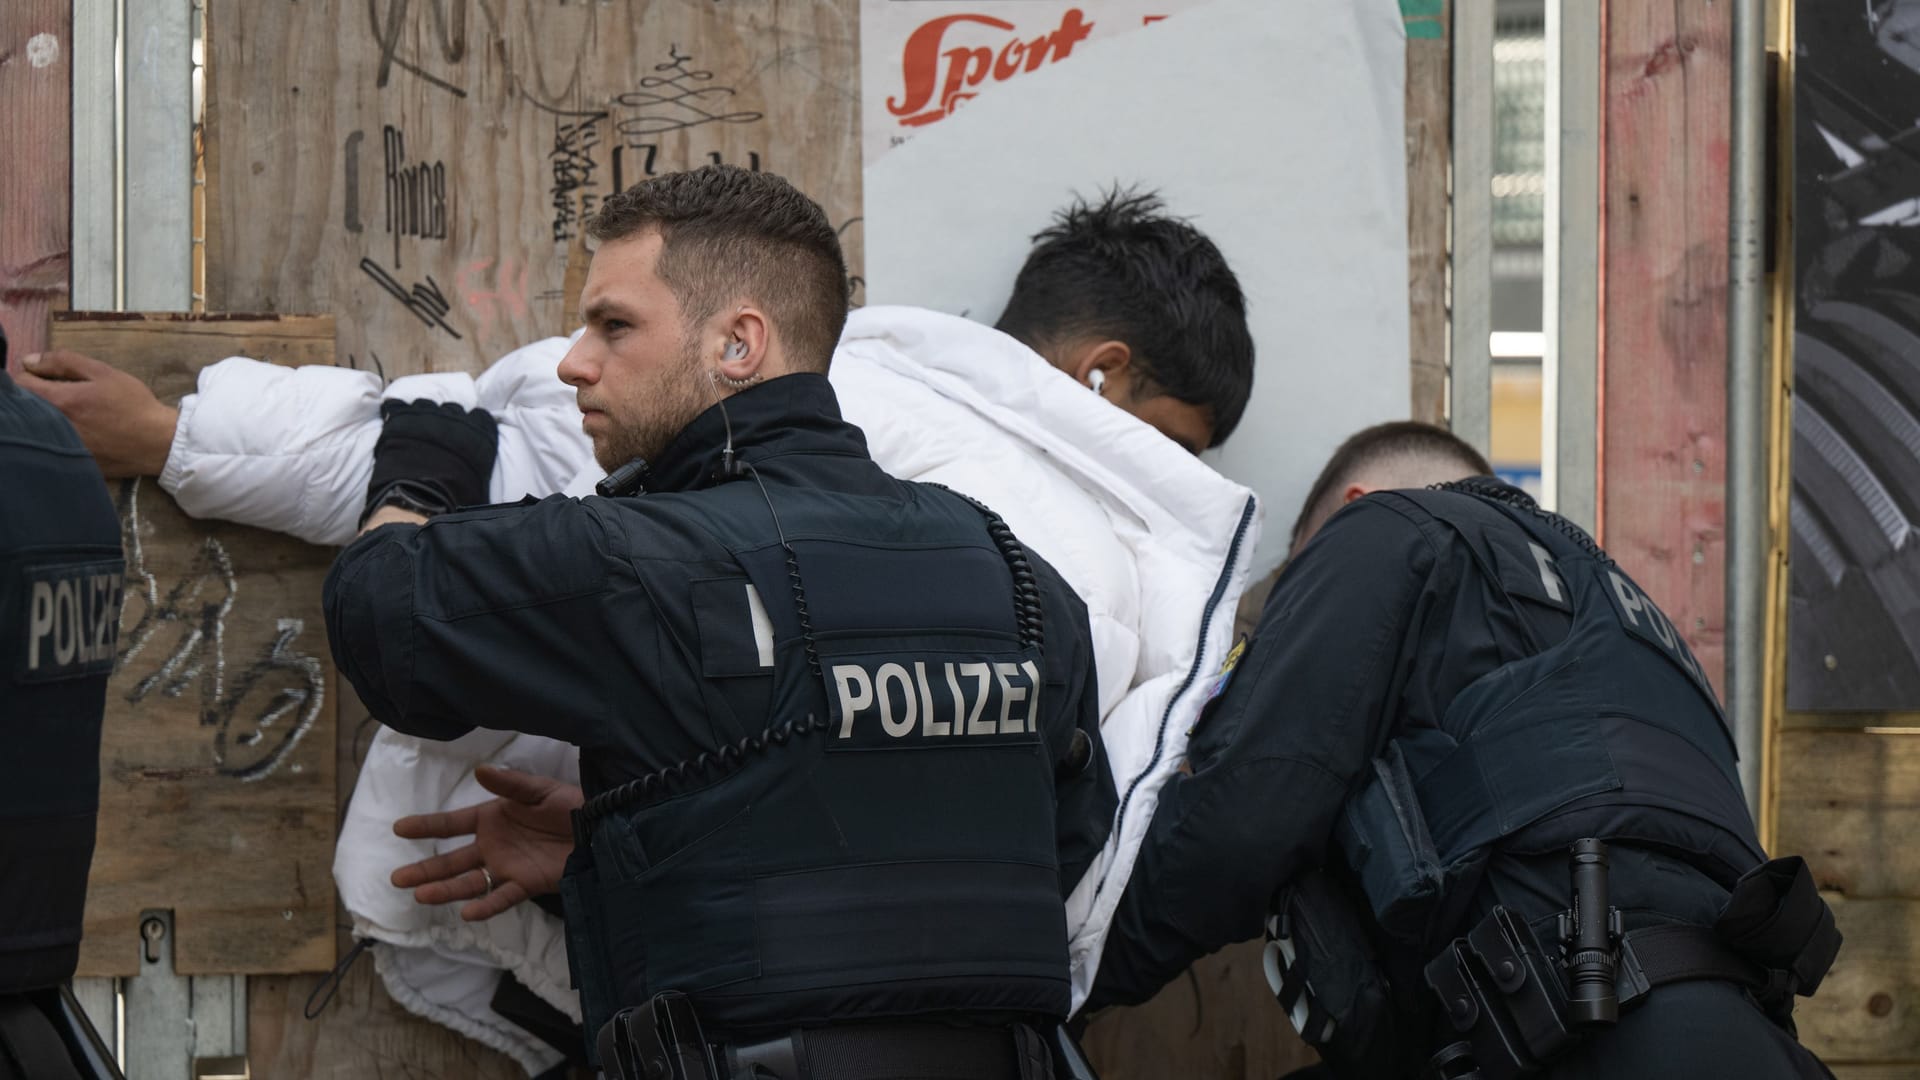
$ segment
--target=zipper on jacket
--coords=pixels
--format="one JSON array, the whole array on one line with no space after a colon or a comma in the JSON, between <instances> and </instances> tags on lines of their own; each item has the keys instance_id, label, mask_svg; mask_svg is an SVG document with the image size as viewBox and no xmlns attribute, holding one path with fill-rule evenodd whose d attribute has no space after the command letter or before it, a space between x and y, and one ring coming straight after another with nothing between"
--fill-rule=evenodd
<instances>
[{"instance_id":1,"label":"zipper on jacket","mask_svg":"<svg viewBox=\"0 0 1920 1080\"><path fill-rule=\"evenodd\" d=\"M1121 800L1114 821L1114 835L1123 836L1127 810L1135 792L1156 767L1164 754L1167 728L1176 706L1198 679L1206 664L1206 642L1213 618L1237 565L1240 548L1254 517L1256 500L1250 497L1247 501L1228 550L1227 561L1204 609L1198 649L1188 673L1167 704L1158 730L1153 754L1146 766L1135 776ZM1104 892L1113 866L1109 863L1095 889L1095 897Z\"/></svg>"}]
</instances>

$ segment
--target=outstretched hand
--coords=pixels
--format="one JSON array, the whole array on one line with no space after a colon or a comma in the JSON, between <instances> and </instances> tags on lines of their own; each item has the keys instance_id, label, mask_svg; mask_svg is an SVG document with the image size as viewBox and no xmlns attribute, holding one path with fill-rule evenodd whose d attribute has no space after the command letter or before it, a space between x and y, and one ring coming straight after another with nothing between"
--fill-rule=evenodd
<instances>
[{"instance_id":1,"label":"outstretched hand","mask_svg":"<svg viewBox=\"0 0 1920 1080\"><path fill-rule=\"evenodd\" d=\"M416 900L424 905L468 901L459 913L465 921L484 921L533 896L557 891L572 847L571 812L585 800L580 787L559 780L484 764L474 769L477 782L500 798L458 810L404 817L394 823L394 833L408 839L475 837L473 844L396 869L391 876L393 886L413 889Z\"/></svg>"},{"instance_id":2,"label":"outstretched hand","mask_svg":"<svg viewBox=\"0 0 1920 1080\"><path fill-rule=\"evenodd\" d=\"M163 471L176 433L179 411L160 402L149 387L139 379L95 358L69 351L55 350L23 357L15 381L59 409L73 425L106 477L157 476Z\"/></svg>"}]
</instances>

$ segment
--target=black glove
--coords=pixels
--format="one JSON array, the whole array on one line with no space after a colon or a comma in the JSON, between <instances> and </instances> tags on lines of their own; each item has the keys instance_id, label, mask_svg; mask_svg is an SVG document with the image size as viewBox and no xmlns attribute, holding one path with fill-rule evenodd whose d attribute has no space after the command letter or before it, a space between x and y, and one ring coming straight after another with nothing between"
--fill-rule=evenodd
<instances>
[{"instance_id":1,"label":"black glove","mask_svg":"<svg viewBox=\"0 0 1920 1080\"><path fill-rule=\"evenodd\" d=\"M498 429L492 414L477 408L470 411L457 404L443 404L423 399L409 403L390 398L381 404L383 428L374 450L374 466L362 523L382 506L392 505L430 516L463 506L484 504L497 453Z\"/></svg>"}]
</instances>

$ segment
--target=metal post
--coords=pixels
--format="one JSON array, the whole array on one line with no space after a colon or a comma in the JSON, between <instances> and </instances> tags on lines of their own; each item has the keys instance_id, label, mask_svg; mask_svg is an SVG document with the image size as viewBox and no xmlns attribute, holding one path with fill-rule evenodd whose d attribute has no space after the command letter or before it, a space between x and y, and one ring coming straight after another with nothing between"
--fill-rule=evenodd
<instances>
[{"instance_id":1,"label":"metal post","mask_svg":"<svg viewBox=\"0 0 1920 1080\"><path fill-rule=\"evenodd\" d=\"M125 304L131 311L185 311L190 307L192 275L192 0L128 0L124 44L125 123L124 128L125 201L124 222Z\"/></svg>"},{"instance_id":2,"label":"metal post","mask_svg":"<svg viewBox=\"0 0 1920 1080\"><path fill-rule=\"evenodd\" d=\"M1769 549L1766 370L1764 322L1765 138L1766 102L1764 0L1734 0L1731 16L1731 101L1727 437L1726 690L1740 761L1740 777L1752 812L1758 813L1763 748L1767 581Z\"/></svg>"},{"instance_id":3,"label":"metal post","mask_svg":"<svg viewBox=\"0 0 1920 1080\"><path fill-rule=\"evenodd\" d=\"M1490 0L1470 0L1453 5L1453 89L1449 384L1449 416L1451 431L1483 454L1491 453L1491 407L1492 180L1494 147L1494 74L1495 4Z\"/></svg>"},{"instance_id":4,"label":"metal post","mask_svg":"<svg viewBox=\"0 0 1920 1080\"><path fill-rule=\"evenodd\" d=\"M1543 504L1592 530L1597 520L1599 354L1601 57L1604 36L1600 2L1547 3L1546 8L1547 76L1544 324L1546 343L1543 365Z\"/></svg>"}]
</instances>

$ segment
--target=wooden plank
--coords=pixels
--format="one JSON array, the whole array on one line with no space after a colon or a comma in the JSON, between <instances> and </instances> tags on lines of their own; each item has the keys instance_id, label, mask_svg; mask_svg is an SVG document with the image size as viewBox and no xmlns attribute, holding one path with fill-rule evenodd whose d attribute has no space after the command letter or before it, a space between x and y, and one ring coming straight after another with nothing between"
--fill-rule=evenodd
<instances>
[{"instance_id":1,"label":"wooden plank","mask_svg":"<svg viewBox=\"0 0 1920 1080\"><path fill-rule=\"evenodd\" d=\"M0 327L5 329L13 359L45 348L48 313L65 306L69 278L70 160L71 0L9 0L0 6L0 103L0 118L0 234Z\"/></svg>"},{"instance_id":2,"label":"wooden plank","mask_svg":"<svg viewBox=\"0 0 1920 1080\"><path fill-rule=\"evenodd\" d=\"M1920 901L1904 899L1854 900L1828 895L1845 941L1836 963L1814 998L1797 1000L1795 1016L1802 1042L1826 1061L1872 1064L1920 1060L1920 970L1910 960L1920 939Z\"/></svg>"},{"instance_id":3,"label":"wooden plank","mask_svg":"<svg viewBox=\"0 0 1920 1080\"><path fill-rule=\"evenodd\" d=\"M1777 852L1805 855L1822 887L1836 890L1854 899L1873 897L1920 897L1920 851L1906 841L1920 831L1920 736L1858 732L1800 730L1781 733L1778 744Z\"/></svg>"},{"instance_id":4,"label":"wooden plank","mask_svg":"<svg viewBox=\"0 0 1920 1080\"><path fill-rule=\"evenodd\" d=\"M1601 448L1603 542L1678 625L1717 688L1723 677L1725 543L1724 536L1730 8L1728 4L1676 4L1668 0L1610 0L1605 9Z\"/></svg>"},{"instance_id":5,"label":"wooden plank","mask_svg":"<svg viewBox=\"0 0 1920 1080\"><path fill-rule=\"evenodd\" d=\"M335 822L332 675L319 604L320 586L333 552L266 532L188 519L149 479L122 484L119 497L129 566L119 659L109 688L102 749L100 831L92 870L80 973L134 975L136 921L144 908L171 908L175 913L175 969L181 974L323 971L333 963L333 891L330 870ZM52 344L92 355L143 378L163 400L177 400L205 364L236 353L291 362L332 355L332 317L265 319L73 314L56 319Z\"/></svg>"},{"instance_id":6,"label":"wooden plank","mask_svg":"<svg viewBox=\"0 0 1920 1080\"><path fill-rule=\"evenodd\" d=\"M1411 386L1410 418L1438 424L1446 423L1448 321L1446 298L1449 202L1447 178L1451 153L1451 36L1410 36L1406 46L1405 127L1407 168ZM1433 25L1447 27L1453 4L1447 4L1447 11L1433 20Z\"/></svg>"},{"instance_id":7,"label":"wooden plank","mask_svg":"<svg viewBox=\"0 0 1920 1080\"><path fill-rule=\"evenodd\" d=\"M1879 1064L1857 1065L1827 1063L1837 1080L1909 1080L1920 1075L1920 1061L1895 1064Z\"/></svg>"},{"instance_id":8,"label":"wooden plank","mask_svg":"<svg viewBox=\"0 0 1920 1080\"><path fill-rule=\"evenodd\" d=\"M1299 1039L1267 987L1262 962L1264 942L1247 942L1206 957L1141 1007L1107 1009L1091 1022L1083 1039L1083 1048L1101 1080L1135 1080L1179 1076L1207 1077L1222 1080L1266 1080L1318 1061L1317 1055Z\"/></svg>"},{"instance_id":9,"label":"wooden plank","mask_svg":"<svg viewBox=\"0 0 1920 1080\"><path fill-rule=\"evenodd\" d=\"M715 160L779 172L821 202L837 226L859 217L857 0L816 3L555 3L550 0L309 0L298 4L225 4L210 19L209 310L352 310L340 326L339 359L394 375L430 370L473 370L561 324L567 246L583 220L618 184Z\"/></svg>"}]
</instances>

